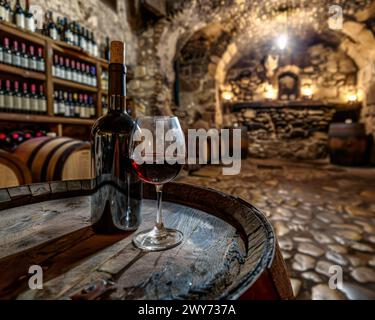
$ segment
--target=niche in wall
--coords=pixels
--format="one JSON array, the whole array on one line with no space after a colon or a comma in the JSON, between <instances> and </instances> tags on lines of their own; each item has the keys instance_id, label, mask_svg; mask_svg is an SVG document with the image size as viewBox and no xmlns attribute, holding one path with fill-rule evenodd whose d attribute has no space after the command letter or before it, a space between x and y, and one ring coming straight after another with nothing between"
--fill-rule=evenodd
<instances>
[{"instance_id":1,"label":"niche in wall","mask_svg":"<svg viewBox=\"0 0 375 320\"><path fill-rule=\"evenodd\" d=\"M116 12L117 12L117 0L101 0L102 2Z\"/></svg>"}]
</instances>

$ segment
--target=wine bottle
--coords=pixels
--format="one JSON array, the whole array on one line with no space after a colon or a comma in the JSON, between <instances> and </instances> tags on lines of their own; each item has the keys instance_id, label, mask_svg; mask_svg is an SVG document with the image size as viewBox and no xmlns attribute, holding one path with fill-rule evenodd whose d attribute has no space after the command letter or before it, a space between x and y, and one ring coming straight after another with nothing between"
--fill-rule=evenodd
<instances>
[{"instance_id":1,"label":"wine bottle","mask_svg":"<svg viewBox=\"0 0 375 320\"><path fill-rule=\"evenodd\" d=\"M33 70L37 70L37 60L35 55L34 46L30 46L29 51L30 55L29 53L29 69Z\"/></svg>"},{"instance_id":2,"label":"wine bottle","mask_svg":"<svg viewBox=\"0 0 375 320\"><path fill-rule=\"evenodd\" d=\"M69 112L69 116L71 117L75 117L75 106L74 102L73 95L72 93L68 93L68 98Z\"/></svg>"},{"instance_id":3,"label":"wine bottle","mask_svg":"<svg viewBox=\"0 0 375 320\"><path fill-rule=\"evenodd\" d=\"M34 17L30 9L30 7L29 0L26 0L25 20L25 25L27 30L31 32L35 32L35 22Z\"/></svg>"},{"instance_id":4,"label":"wine bottle","mask_svg":"<svg viewBox=\"0 0 375 320\"><path fill-rule=\"evenodd\" d=\"M64 92L64 103L65 113L64 111L65 117L70 117L70 103L69 96L67 92Z\"/></svg>"},{"instance_id":5,"label":"wine bottle","mask_svg":"<svg viewBox=\"0 0 375 320\"><path fill-rule=\"evenodd\" d=\"M31 88L30 103L30 107L31 113L36 114L38 113L39 109L39 101L38 96L36 92L36 85L32 83Z\"/></svg>"},{"instance_id":6,"label":"wine bottle","mask_svg":"<svg viewBox=\"0 0 375 320\"><path fill-rule=\"evenodd\" d=\"M89 118L95 118L96 114L96 111L93 98L92 96L89 96L89 101L88 105L89 109Z\"/></svg>"},{"instance_id":7,"label":"wine bottle","mask_svg":"<svg viewBox=\"0 0 375 320\"><path fill-rule=\"evenodd\" d=\"M108 60L109 62L110 58L110 54L111 54L110 50L109 37L106 37L106 44L104 50L104 59Z\"/></svg>"},{"instance_id":8,"label":"wine bottle","mask_svg":"<svg viewBox=\"0 0 375 320\"><path fill-rule=\"evenodd\" d=\"M27 44L23 43L21 45L21 57L20 55L21 63L21 67L27 69L29 66L29 57L26 51L26 45Z\"/></svg>"},{"instance_id":9,"label":"wine bottle","mask_svg":"<svg viewBox=\"0 0 375 320\"><path fill-rule=\"evenodd\" d=\"M66 76L64 63L64 59L65 58L61 57L59 59L59 77L64 78L62 79L66 79Z\"/></svg>"},{"instance_id":10,"label":"wine bottle","mask_svg":"<svg viewBox=\"0 0 375 320\"><path fill-rule=\"evenodd\" d=\"M58 77L60 76L59 63L59 59L58 55L55 54L53 59L52 74L53 76Z\"/></svg>"},{"instance_id":11,"label":"wine bottle","mask_svg":"<svg viewBox=\"0 0 375 320\"><path fill-rule=\"evenodd\" d=\"M15 5L14 8L14 23L20 28L24 29L25 27L25 13L20 3L20 0L17 0Z\"/></svg>"},{"instance_id":12,"label":"wine bottle","mask_svg":"<svg viewBox=\"0 0 375 320\"><path fill-rule=\"evenodd\" d=\"M43 48L40 47L41 48L38 48L37 66L37 70L43 72L45 71L45 62L43 54Z\"/></svg>"},{"instance_id":13,"label":"wine bottle","mask_svg":"<svg viewBox=\"0 0 375 320\"><path fill-rule=\"evenodd\" d=\"M20 112L22 108L22 95L19 89L19 83L18 81L14 81L14 86L13 103L13 111L16 112Z\"/></svg>"},{"instance_id":14,"label":"wine bottle","mask_svg":"<svg viewBox=\"0 0 375 320\"><path fill-rule=\"evenodd\" d=\"M5 37L7 38L4 38L4 46L3 59L4 63L11 64L12 64L12 52L9 46L9 38Z\"/></svg>"},{"instance_id":15,"label":"wine bottle","mask_svg":"<svg viewBox=\"0 0 375 320\"><path fill-rule=\"evenodd\" d=\"M42 83L39 87L38 105L38 109L39 113L44 114L47 112L46 95L45 97L44 91L44 87Z\"/></svg>"},{"instance_id":16,"label":"wine bottle","mask_svg":"<svg viewBox=\"0 0 375 320\"><path fill-rule=\"evenodd\" d=\"M5 91L3 89L3 82L0 78L0 112L3 112L5 108Z\"/></svg>"},{"instance_id":17,"label":"wine bottle","mask_svg":"<svg viewBox=\"0 0 375 320\"><path fill-rule=\"evenodd\" d=\"M64 94L62 90L59 91L58 108L58 113L60 116L64 116L66 111L65 106Z\"/></svg>"},{"instance_id":18,"label":"wine bottle","mask_svg":"<svg viewBox=\"0 0 375 320\"><path fill-rule=\"evenodd\" d=\"M64 21L64 41L70 44L73 44L73 34L71 29L71 25L68 22L67 18L65 16Z\"/></svg>"},{"instance_id":19,"label":"wine bottle","mask_svg":"<svg viewBox=\"0 0 375 320\"><path fill-rule=\"evenodd\" d=\"M60 115L59 114L59 93L56 89L54 92L53 107L53 114L56 116Z\"/></svg>"},{"instance_id":20,"label":"wine bottle","mask_svg":"<svg viewBox=\"0 0 375 320\"><path fill-rule=\"evenodd\" d=\"M98 57L98 46L94 36L93 32L91 32L92 49L92 54L94 57Z\"/></svg>"},{"instance_id":21,"label":"wine bottle","mask_svg":"<svg viewBox=\"0 0 375 320\"><path fill-rule=\"evenodd\" d=\"M21 56L18 45L18 41L15 40L13 43L12 58L12 64L18 67L21 67Z\"/></svg>"},{"instance_id":22,"label":"wine bottle","mask_svg":"<svg viewBox=\"0 0 375 320\"><path fill-rule=\"evenodd\" d=\"M77 61L76 66L76 76L77 82L81 83L82 81L81 66L80 62Z\"/></svg>"},{"instance_id":23,"label":"wine bottle","mask_svg":"<svg viewBox=\"0 0 375 320\"><path fill-rule=\"evenodd\" d=\"M11 22L11 9L9 4L7 0L4 0L4 20L7 22Z\"/></svg>"},{"instance_id":24,"label":"wine bottle","mask_svg":"<svg viewBox=\"0 0 375 320\"><path fill-rule=\"evenodd\" d=\"M80 31L80 46L83 51L86 51L87 49L87 43L86 36L86 32L84 27L82 27Z\"/></svg>"},{"instance_id":25,"label":"wine bottle","mask_svg":"<svg viewBox=\"0 0 375 320\"><path fill-rule=\"evenodd\" d=\"M71 60L71 71L72 81L78 82L77 81L77 76L76 65L75 60Z\"/></svg>"},{"instance_id":26,"label":"wine bottle","mask_svg":"<svg viewBox=\"0 0 375 320\"><path fill-rule=\"evenodd\" d=\"M28 85L25 81L23 84L23 88L22 105L22 111L26 113L30 113L31 109L30 100L30 94L28 92Z\"/></svg>"},{"instance_id":27,"label":"wine bottle","mask_svg":"<svg viewBox=\"0 0 375 320\"><path fill-rule=\"evenodd\" d=\"M5 110L12 112L13 110L13 92L11 89L11 82L10 80L6 80L6 88L4 100L5 102Z\"/></svg>"},{"instance_id":28,"label":"wine bottle","mask_svg":"<svg viewBox=\"0 0 375 320\"><path fill-rule=\"evenodd\" d=\"M4 49L0 41L0 63L3 63L4 61Z\"/></svg>"},{"instance_id":29,"label":"wine bottle","mask_svg":"<svg viewBox=\"0 0 375 320\"><path fill-rule=\"evenodd\" d=\"M126 111L126 81L125 48L124 42L112 41L111 46L109 73L109 89L108 93L110 100L108 115L100 117L93 126L91 134L92 149L94 174L97 180L98 191L92 196L92 219L94 230L101 232L114 232L120 230L136 230L140 223L140 213L142 197L142 184L131 168L131 164L128 153L130 136L135 124Z\"/></svg>"},{"instance_id":30,"label":"wine bottle","mask_svg":"<svg viewBox=\"0 0 375 320\"><path fill-rule=\"evenodd\" d=\"M53 14L50 10L47 14L47 20L48 22L46 28L47 26L47 32L48 36L54 40L58 40L58 32L57 27L53 20Z\"/></svg>"},{"instance_id":31,"label":"wine bottle","mask_svg":"<svg viewBox=\"0 0 375 320\"><path fill-rule=\"evenodd\" d=\"M5 15L4 8L5 4L3 0L0 0L0 21L5 20Z\"/></svg>"},{"instance_id":32,"label":"wine bottle","mask_svg":"<svg viewBox=\"0 0 375 320\"><path fill-rule=\"evenodd\" d=\"M66 58L65 61L65 75L66 79L71 81L72 79L72 72L70 66L70 62L69 58Z\"/></svg>"}]
</instances>

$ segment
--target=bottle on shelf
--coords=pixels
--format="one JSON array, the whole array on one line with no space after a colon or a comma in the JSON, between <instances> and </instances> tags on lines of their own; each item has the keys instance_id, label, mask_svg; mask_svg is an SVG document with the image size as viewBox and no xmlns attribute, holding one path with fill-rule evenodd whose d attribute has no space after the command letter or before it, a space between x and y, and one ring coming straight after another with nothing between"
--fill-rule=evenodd
<instances>
[{"instance_id":1,"label":"bottle on shelf","mask_svg":"<svg viewBox=\"0 0 375 320\"><path fill-rule=\"evenodd\" d=\"M43 53L43 48L40 47L41 48L38 48L37 66L37 70L43 72L45 71L45 61Z\"/></svg>"},{"instance_id":2,"label":"bottle on shelf","mask_svg":"<svg viewBox=\"0 0 375 320\"><path fill-rule=\"evenodd\" d=\"M7 22L11 22L11 9L9 4L7 0L4 0L4 20Z\"/></svg>"},{"instance_id":3,"label":"bottle on shelf","mask_svg":"<svg viewBox=\"0 0 375 320\"><path fill-rule=\"evenodd\" d=\"M6 111L12 112L13 110L13 92L11 89L11 82L10 80L6 80L6 88L4 96L4 100L5 110Z\"/></svg>"},{"instance_id":4,"label":"bottle on shelf","mask_svg":"<svg viewBox=\"0 0 375 320\"><path fill-rule=\"evenodd\" d=\"M31 88L30 103L30 112L34 114L37 114L39 111L39 98L36 91L36 84L31 84Z\"/></svg>"},{"instance_id":5,"label":"bottle on shelf","mask_svg":"<svg viewBox=\"0 0 375 320\"><path fill-rule=\"evenodd\" d=\"M0 63L3 63L4 61L4 49L1 42L0 43Z\"/></svg>"},{"instance_id":6,"label":"bottle on shelf","mask_svg":"<svg viewBox=\"0 0 375 320\"><path fill-rule=\"evenodd\" d=\"M24 11L20 2L20 0L16 0L16 1L13 12L14 12L14 23L15 23L17 27L24 29L25 27L25 11Z\"/></svg>"},{"instance_id":7,"label":"bottle on shelf","mask_svg":"<svg viewBox=\"0 0 375 320\"><path fill-rule=\"evenodd\" d=\"M59 59L58 55L55 54L53 57L52 74L52 76L57 77L59 77L60 72L59 67Z\"/></svg>"},{"instance_id":8,"label":"bottle on shelf","mask_svg":"<svg viewBox=\"0 0 375 320\"><path fill-rule=\"evenodd\" d=\"M91 86L96 87L97 85L96 71L96 67L92 66L91 68L90 66L89 72L90 82Z\"/></svg>"},{"instance_id":9,"label":"bottle on shelf","mask_svg":"<svg viewBox=\"0 0 375 320\"><path fill-rule=\"evenodd\" d=\"M37 59L36 59L34 46L31 45L29 48L29 69L33 70L37 70Z\"/></svg>"},{"instance_id":10,"label":"bottle on shelf","mask_svg":"<svg viewBox=\"0 0 375 320\"><path fill-rule=\"evenodd\" d=\"M46 95L45 97L44 90L44 86L42 83L39 87L38 105L38 109L39 113L44 114L46 114L47 110Z\"/></svg>"},{"instance_id":11,"label":"bottle on shelf","mask_svg":"<svg viewBox=\"0 0 375 320\"><path fill-rule=\"evenodd\" d=\"M57 36L57 40L64 41L64 27L63 23L64 23L62 18L58 17L57 18L56 22Z\"/></svg>"},{"instance_id":12,"label":"bottle on shelf","mask_svg":"<svg viewBox=\"0 0 375 320\"><path fill-rule=\"evenodd\" d=\"M27 69L29 68L29 57L27 53L27 48L25 43L22 43L21 46L21 53L20 57L21 61L21 67Z\"/></svg>"},{"instance_id":13,"label":"bottle on shelf","mask_svg":"<svg viewBox=\"0 0 375 320\"><path fill-rule=\"evenodd\" d=\"M64 106L64 113L65 117L70 117L70 103L69 96L67 92L64 92L63 96Z\"/></svg>"},{"instance_id":14,"label":"bottle on shelf","mask_svg":"<svg viewBox=\"0 0 375 320\"><path fill-rule=\"evenodd\" d=\"M65 107L64 94L62 90L61 89L58 93L58 103L57 114L60 116L64 116L65 114Z\"/></svg>"},{"instance_id":15,"label":"bottle on shelf","mask_svg":"<svg viewBox=\"0 0 375 320\"><path fill-rule=\"evenodd\" d=\"M65 17L63 21L64 29L64 39L63 41L67 42L65 43L73 44L73 34L71 29L71 25L68 22L67 18Z\"/></svg>"},{"instance_id":16,"label":"bottle on shelf","mask_svg":"<svg viewBox=\"0 0 375 320\"><path fill-rule=\"evenodd\" d=\"M86 36L86 32L84 27L83 26L80 30L80 48L84 51L88 50L87 49L87 43Z\"/></svg>"},{"instance_id":17,"label":"bottle on shelf","mask_svg":"<svg viewBox=\"0 0 375 320\"><path fill-rule=\"evenodd\" d=\"M0 79L0 112L3 112L5 108L5 91L3 89L3 81L4 80Z\"/></svg>"},{"instance_id":18,"label":"bottle on shelf","mask_svg":"<svg viewBox=\"0 0 375 320\"><path fill-rule=\"evenodd\" d=\"M110 59L110 42L109 37L106 37L106 40L104 50L104 59L109 61Z\"/></svg>"},{"instance_id":19,"label":"bottle on shelf","mask_svg":"<svg viewBox=\"0 0 375 320\"><path fill-rule=\"evenodd\" d=\"M56 116L60 115L59 114L59 93L56 89L54 92L53 101L53 114Z\"/></svg>"},{"instance_id":20,"label":"bottle on shelf","mask_svg":"<svg viewBox=\"0 0 375 320\"><path fill-rule=\"evenodd\" d=\"M54 40L58 40L58 32L57 27L54 21L53 20L53 13L50 11L46 13L46 22L47 20L46 28L47 30L46 34L51 38Z\"/></svg>"},{"instance_id":21,"label":"bottle on shelf","mask_svg":"<svg viewBox=\"0 0 375 320\"><path fill-rule=\"evenodd\" d=\"M76 64L75 60L71 60L71 69L72 81L77 82L77 77Z\"/></svg>"},{"instance_id":22,"label":"bottle on shelf","mask_svg":"<svg viewBox=\"0 0 375 320\"><path fill-rule=\"evenodd\" d=\"M10 48L9 42L9 38L5 37L4 40L3 58L3 62L7 64L12 64L12 50Z\"/></svg>"},{"instance_id":23,"label":"bottle on shelf","mask_svg":"<svg viewBox=\"0 0 375 320\"><path fill-rule=\"evenodd\" d=\"M14 86L13 103L13 111L16 112L21 112L22 110L22 94L19 89L19 83L18 81L14 81Z\"/></svg>"},{"instance_id":24,"label":"bottle on shelf","mask_svg":"<svg viewBox=\"0 0 375 320\"><path fill-rule=\"evenodd\" d=\"M66 77L65 69L64 64L64 59L63 57L59 57L59 77L63 79L67 78Z\"/></svg>"},{"instance_id":25,"label":"bottle on shelf","mask_svg":"<svg viewBox=\"0 0 375 320\"><path fill-rule=\"evenodd\" d=\"M23 88L22 105L22 111L26 113L30 113L31 109L30 98L30 94L28 92L28 85L25 81L23 84Z\"/></svg>"},{"instance_id":26,"label":"bottle on shelf","mask_svg":"<svg viewBox=\"0 0 375 320\"><path fill-rule=\"evenodd\" d=\"M79 94L78 103L79 112L78 117L81 118L85 118L85 106L83 102L83 95L81 94Z\"/></svg>"},{"instance_id":27,"label":"bottle on shelf","mask_svg":"<svg viewBox=\"0 0 375 320\"><path fill-rule=\"evenodd\" d=\"M105 96L102 96L102 102L101 100L102 106L102 115L106 115L108 110L107 109L107 100Z\"/></svg>"},{"instance_id":28,"label":"bottle on shelf","mask_svg":"<svg viewBox=\"0 0 375 320\"><path fill-rule=\"evenodd\" d=\"M81 63L81 68L80 73L81 75L80 79L81 81L79 82L85 84L86 83L85 72L86 72L85 63Z\"/></svg>"},{"instance_id":29,"label":"bottle on shelf","mask_svg":"<svg viewBox=\"0 0 375 320\"><path fill-rule=\"evenodd\" d=\"M70 66L70 62L69 58L66 58L65 61L65 77L66 79L71 81L72 79L72 72Z\"/></svg>"},{"instance_id":30,"label":"bottle on shelf","mask_svg":"<svg viewBox=\"0 0 375 320\"><path fill-rule=\"evenodd\" d=\"M69 113L69 117L74 117L75 115L75 106L73 98L73 94L72 93L68 93L68 97Z\"/></svg>"},{"instance_id":31,"label":"bottle on shelf","mask_svg":"<svg viewBox=\"0 0 375 320\"><path fill-rule=\"evenodd\" d=\"M93 98L92 96L89 96L89 107L90 113L89 111L90 116L88 117L92 118L95 118L96 116L96 111Z\"/></svg>"},{"instance_id":32,"label":"bottle on shelf","mask_svg":"<svg viewBox=\"0 0 375 320\"><path fill-rule=\"evenodd\" d=\"M80 115L80 107L78 99L78 95L79 94L75 93L73 95L73 104L74 108L73 117L79 117Z\"/></svg>"},{"instance_id":33,"label":"bottle on shelf","mask_svg":"<svg viewBox=\"0 0 375 320\"><path fill-rule=\"evenodd\" d=\"M81 66L80 62L77 61L76 66L76 76L77 82L81 83L82 81Z\"/></svg>"},{"instance_id":34,"label":"bottle on shelf","mask_svg":"<svg viewBox=\"0 0 375 320\"><path fill-rule=\"evenodd\" d=\"M12 63L14 66L21 67L21 56L18 45L18 41L15 40L16 41L13 41L12 59Z\"/></svg>"},{"instance_id":35,"label":"bottle on shelf","mask_svg":"<svg viewBox=\"0 0 375 320\"><path fill-rule=\"evenodd\" d=\"M94 57L98 57L98 46L94 36L94 34L95 33L91 32L91 37L92 49L92 53L91 53Z\"/></svg>"},{"instance_id":36,"label":"bottle on shelf","mask_svg":"<svg viewBox=\"0 0 375 320\"><path fill-rule=\"evenodd\" d=\"M35 20L33 15L30 9L30 7L29 0L26 0L25 20L25 27L28 31L33 32L35 32Z\"/></svg>"},{"instance_id":37,"label":"bottle on shelf","mask_svg":"<svg viewBox=\"0 0 375 320\"><path fill-rule=\"evenodd\" d=\"M5 4L3 0L0 0L0 21L4 21L5 19L5 15L4 8Z\"/></svg>"}]
</instances>

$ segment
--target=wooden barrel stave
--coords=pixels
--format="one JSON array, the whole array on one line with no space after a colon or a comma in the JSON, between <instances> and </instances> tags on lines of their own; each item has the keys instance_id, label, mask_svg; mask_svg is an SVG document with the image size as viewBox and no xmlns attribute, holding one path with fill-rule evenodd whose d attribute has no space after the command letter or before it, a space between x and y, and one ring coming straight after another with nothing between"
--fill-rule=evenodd
<instances>
[{"instance_id":1,"label":"wooden barrel stave","mask_svg":"<svg viewBox=\"0 0 375 320\"><path fill-rule=\"evenodd\" d=\"M0 150L0 188L16 186L31 183L32 179L31 178L31 174L29 170L23 162L17 157L5 151Z\"/></svg>"},{"instance_id":2,"label":"wooden barrel stave","mask_svg":"<svg viewBox=\"0 0 375 320\"><path fill-rule=\"evenodd\" d=\"M13 226L14 222L6 219L21 210L22 215L35 217L27 223L34 224L33 228L23 225L19 233L12 235L13 242L8 244L8 252L0 254L0 298L7 299L17 298L24 299L66 299L73 296L80 298L80 291L100 279L114 280L118 286L121 299L155 298L155 291L159 298L177 297L189 299L292 299L293 295L283 259L271 226L261 212L245 201L210 189L183 184L171 183L165 186L165 196L166 224L182 229L187 238L180 247L163 252L146 254L132 245L132 233L121 233L110 235L95 234L89 225L90 209L90 196L80 196L87 191L88 181L74 181L75 185L82 187L74 192L58 192L52 183L37 186L50 193L50 197L58 200L43 202L43 209L50 209L60 213L46 217L40 210L40 204L32 205L39 198L45 200L46 194L33 197L25 194L23 202L19 195L14 199L25 205L19 208L12 206L13 200L4 205L3 210L7 210L8 215L0 215L4 220L0 221L4 225ZM47 267L45 273L44 290L28 290L27 283L28 278L22 276L28 271L24 267L32 262ZM151 186L146 186L145 193L145 206L143 227L148 227L154 223L155 192ZM195 279L192 286L186 284L191 277L189 272L193 272ZM93 179L91 193L97 192ZM226 232L229 236L226 241L220 240ZM151 277L156 273L153 281L143 282ZM24 281L12 281L21 277ZM167 267L169 274L163 274ZM33 241L24 242L26 238ZM190 266L195 268L188 272ZM16 193L8 190L9 194Z\"/></svg>"},{"instance_id":3,"label":"wooden barrel stave","mask_svg":"<svg viewBox=\"0 0 375 320\"><path fill-rule=\"evenodd\" d=\"M366 134L364 125L360 123L334 123L330 125L329 132L329 140L328 142L331 162L334 164L350 166L364 165L368 162L367 155L368 139Z\"/></svg>"},{"instance_id":4,"label":"wooden barrel stave","mask_svg":"<svg viewBox=\"0 0 375 320\"><path fill-rule=\"evenodd\" d=\"M46 137L29 140L19 146L14 153L22 159L28 166L32 173L33 182L40 182L58 180L63 180L84 179L91 178L91 166L87 164L91 161L90 144L82 141L64 137L52 138Z\"/></svg>"}]
</instances>

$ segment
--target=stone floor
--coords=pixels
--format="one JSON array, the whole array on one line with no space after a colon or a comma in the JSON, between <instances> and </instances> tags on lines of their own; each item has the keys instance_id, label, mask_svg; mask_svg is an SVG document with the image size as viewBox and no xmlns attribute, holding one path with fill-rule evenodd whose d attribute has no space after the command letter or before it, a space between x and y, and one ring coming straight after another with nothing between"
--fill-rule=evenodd
<instances>
[{"instance_id":1,"label":"stone floor","mask_svg":"<svg viewBox=\"0 0 375 320\"><path fill-rule=\"evenodd\" d=\"M237 176L222 176L220 167L207 166L189 175L185 174L179 181L214 188L246 199L262 210L274 226L284 258L286 262L294 291L297 299L375 299L375 168L346 168L333 166L323 162L300 162L296 163L268 160L244 160L242 164L241 174ZM343 273L343 287L339 290L329 289L329 268L333 265L341 266Z\"/></svg>"}]
</instances>

